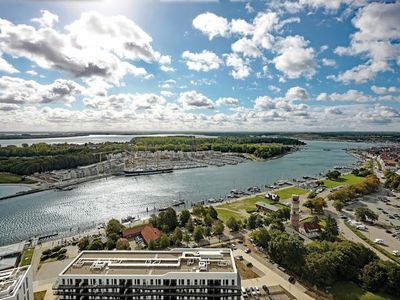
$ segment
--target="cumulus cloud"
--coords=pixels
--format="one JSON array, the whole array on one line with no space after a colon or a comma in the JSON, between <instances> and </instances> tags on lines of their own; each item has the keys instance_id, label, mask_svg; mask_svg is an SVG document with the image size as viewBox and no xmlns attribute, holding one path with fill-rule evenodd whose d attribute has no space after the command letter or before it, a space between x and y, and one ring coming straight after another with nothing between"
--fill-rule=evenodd
<instances>
[{"instance_id":1,"label":"cumulus cloud","mask_svg":"<svg viewBox=\"0 0 400 300\"><path fill-rule=\"evenodd\" d=\"M286 94L286 98L290 100L308 100L309 98L309 96L307 90L298 86L297 86L289 89Z\"/></svg>"},{"instance_id":2,"label":"cumulus cloud","mask_svg":"<svg viewBox=\"0 0 400 300\"><path fill-rule=\"evenodd\" d=\"M336 61L333 59L323 58L322 60L322 64L325 66L332 66L330 67L336 66Z\"/></svg>"},{"instance_id":3,"label":"cumulus cloud","mask_svg":"<svg viewBox=\"0 0 400 300\"><path fill-rule=\"evenodd\" d=\"M218 106L237 106L239 104L239 100L235 98L231 97L222 97L217 99L216 104Z\"/></svg>"},{"instance_id":4,"label":"cumulus cloud","mask_svg":"<svg viewBox=\"0 0 400 300\"><path fill-rule=\"evenodd\" d=\"M325 111L327 114L336 115L342 115L343 113L343 112L340 108L336 107L329 107L325 109Z\"/></svg>"},{"instance_id":5,"label":"cumulus cloud","mask_svg":"<svg viewBox=\"0 0 400 300\"><path fill-rule=\"evenodd\" d=\"M152 38L131 20L123 16L107 17L95 12L82 13L80 18L65 27L66 32L62 33L50 27L44 27L39 29L23 24L16 25L4 19L0 19L0 50L13 56L26 58L46 69L55 69L71 73L76 77L89 78L98 77L117 84L128 73L138 76L148 76L146 69L136 67L123 59L136 60L143 60L149 62L158 61L162 56L151 47Z\"/></svg>"},{"instance_id":6,"label":"cumulus cloud","mask_svg":"<svg viewBox=\"0 0 400 300\"><path fill-rule=\"evenodd\" d=\"M209 71L218 69L223 62L222 61L214 52L203 50L202 52L198 53L193 53L188 51L184 51L182 54L182 58L185 62L188 68L188 69L198 71L208 72Z\"/></svg>"},{"instance_id":7,"label":"cumulus cloud","mask_svg":"<svg viewBox=\"0 0 400 300\"><path fill-rule=\"evenodd\" d=\"M229 34L229 24L228 20L222 17L216 15L210 12L206 12L199 15L194 18L192 23L193 27L199 30L204 34L208 36L209 40L212 40L213 38L218 36L225 37Z\"/></svg>"},{"instance_id":8,"label":"cumulus cloud","mask_svg":"<svg viewBox=\"0 0 400 300\"><path fill-rule=\"evenodd\" d=\"M231 54L226 55L226 65L233 68L230 73L233 78L236 79L243 79L249 76L250 75L251 69L248 65L244 59L233 53Z\"/></svg>"},{"instance_id":9,"label":"cumulus cloud","mask_svg":"<svg viewBox=\"0 0 400 300\"><path fill-rule=\"evenodd\" d=\"M313 48L308 47L309 42L305 40L302 36L297 35L295 36L288 36L279 40L276 44L275 47L278 54L273 60L275 67L290 79L297 78L304 76L311 79L316 72L315 52Z\"/></svg>"},{"instance_id":10,"label":"cumulus cloud","mask_svg":"<svg viewBox=\"0 0 400 300\"><path fill-rule=\"evenodd\" d=\"M41 10L41 14L42 14L40 18L35 18L31 19L31 21L37 23L41 26L44 27L53 27L59 20L59 19L58 15L52 13L47 10Z\"/></svg>"},{"instance_id":11,"label":"cumulus cloud","mask_svg":"<svg viewBox=\"0 0 400 300\"><path fill-rule=\"evenodd\" d=\"M9 74L18 73L20 72L17 69L1 56L1 51L0 53L0 72L11 73Z\"/></svg>"},{"instance_id":12,"label":"cumulus cloud","mask_svg":"<svg viewBox=\"0 0 400 300\"><path fill-rule=\"evenodd\" d=\"M323 93L319 94L317 98L318 101L345 101L364 102L369 102L374 100L374 98L368 95L365 95L363 92L351 89L344 93L330 93L332 94Z\"/></svg>"},{"instance_id":13,"label":"cumulus cloud","mask_svg":"<svg viewBox=\"0 0 400 300\"><path fill-rule=\"evenodd\" d=\"M4 103L21 105L30 104L38 104L58 102L70 104L76 100L75 96L83 94L85 90L82 86L71 80L57 79L53 83L45 85L40 84L32 80L25 80L21 78L4 76L0 78L0 103Z\"/></svg>"},{"instance_id":14,"label":"cumulus cloud","mask_svg":"<svg viewBox=\"0 0 400 300\"><path fill-rule=\"evenodd\" d=\"M378 87L380 86L373 85L371 88L372 91L377 94L384 94L400 92L400 89L394 86L388 87Z\"/></svg>"},{"instance_id":15,"label":"cumulus cloud","mask_svg":"<svg viewBox=\"0 0 400 300\"><path fill-rule=\"evenodd\" d=\"M400 38L400 1L395 3L371 3L360 9L352 21L353 25L358 31L351 36L350 47L337 47L334 52L339 55L350 55L354 56L361 55L367 57L367 61L363 64L359 65L336 76L332 76L329 78L347 83L353 81L357 83L363 83L373 79L379 72L391 71L390 62L395 61L400 65L399 57L400 53L400 47L396 41Z\"/></svg>"},{"instance_id":16,"label":"cumulus cloud","mask_svg":"<svg viewBox=\"0 0 400 300\"><path fill-rule=\"evenodd\" d=\"M194 91L189 91L181 93L179 97L178 102L180 102L185 109L203 108L207 108L210 109L214 107L214 104L212 100L202 94L198 92L193 90Z\"/></svg>"},{"instance_id":17,"label":"cumulus cloud","mask_svg":"<svg viewBox=\"0 0 400 300\"><path fill-rule=\"evenodd\" d=\"M252 34L254 30L254 26L246 21L242 19L233 19L230 24L230 30L232 33L236 33L245 36L250 35Z\"/></svg>"},{"instance_id":18,"label":"cumulus cloud","mask_svg":"<svg viewBox=\"0 0 400 300\"><path fill-rule=\"evenodd\" d=\"M150 109L154 108L158 106L162 106L166 104L166 100L161 96L154 94L150 93L140 94L138 93L134 94L128 93L126 94L117 94L105 97L86 98L82 101L86 106L90 108L101 109L113 108L114 109L134 109L132 110L141 109Z\"/></svg>"},{"instance_id":19,"label":"cumulus cloud","mask_svg":"<svg viewBox=\"0 0 400 300\"><path fill-rule=\"evenodd\" d=\"M374 107L366 109L360 112L356 115L356 119L361 123L366 123L382 125L386 125L394 122L398 122L400 116L400 112L394 108L377 104Z\"/></svg>"},{"instance_id":20,"label":"cumulus cloud","mask_svg":"<svg viewBox=\"0 0 400 300\"><path fill-rule=\"evenodd\" d=\"M231 47L232 51L236 53L241 53L246 57L252 57L254 58L262 56L261 52L257 47L254 41L246 38L241 38L232 44Z\"/></svg>"}]
</instances>

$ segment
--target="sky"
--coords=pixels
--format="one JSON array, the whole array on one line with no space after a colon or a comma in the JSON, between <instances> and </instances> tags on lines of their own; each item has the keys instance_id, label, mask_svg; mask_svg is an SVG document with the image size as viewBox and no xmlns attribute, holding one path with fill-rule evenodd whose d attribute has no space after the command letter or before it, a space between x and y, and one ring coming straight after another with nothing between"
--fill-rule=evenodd
<instances>
[{"instance_id":1,"label":"sky","mask_svg":"<svg viewBox=\"0 0 400 300\"><path fill-rule=\"evenodd\" d=\"M1 0L0 5L0 131L253 131L400 131L400 1L336 0L277 0L251 1L229 0L51 0Z\"/></svg>"}]
</instances>

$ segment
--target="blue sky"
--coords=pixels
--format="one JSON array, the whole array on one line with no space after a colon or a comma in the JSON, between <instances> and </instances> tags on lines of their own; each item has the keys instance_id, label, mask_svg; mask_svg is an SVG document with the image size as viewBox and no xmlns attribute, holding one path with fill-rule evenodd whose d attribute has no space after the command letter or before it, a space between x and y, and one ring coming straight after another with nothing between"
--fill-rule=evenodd
<instances>
[{"instance_id":1,"label":"blue sky","mask_svg":"<svg viewBox=\"0 0 400 300\"><path fill-rule=\"evenodd\" d=\"M20 1L0 2L0 123L2 131L25 130L210 130L233 131L239 130L270 131L398 130L400 122L400 2L356 0L208 1L191 0L169 1L127 1L123 0L83 1Z\"/></svg>"}]
</instances>

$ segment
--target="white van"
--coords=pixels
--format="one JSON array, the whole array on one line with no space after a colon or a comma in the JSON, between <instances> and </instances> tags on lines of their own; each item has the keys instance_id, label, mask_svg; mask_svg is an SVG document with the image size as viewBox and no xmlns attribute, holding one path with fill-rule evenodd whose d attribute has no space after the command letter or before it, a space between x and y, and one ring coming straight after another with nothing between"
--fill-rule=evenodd
<instances>
[{"instance_id":1,"label":"white van","mask_svg":"<svg viewBox=\"0 0 400 300\"><path fill-rule=\"evenodd\" d=\"M374 243L382 245L384 244L384 241L381 239L376 239L375 238Z\"/></svg>"}]
</instances>

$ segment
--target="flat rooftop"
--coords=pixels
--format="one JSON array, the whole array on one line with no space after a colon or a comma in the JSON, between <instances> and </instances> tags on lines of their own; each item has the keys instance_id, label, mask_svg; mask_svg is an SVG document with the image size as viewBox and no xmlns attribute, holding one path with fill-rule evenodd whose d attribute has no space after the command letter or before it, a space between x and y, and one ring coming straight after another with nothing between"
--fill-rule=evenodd
<instances>
[{"instance_id":1,"label":"flat rooftop","mask_svg":"<svg viewBox=\"0 0 400 300\"><path fill-rule=\"evenodd\" d=\"M0 299L6 298L12 296L17 290L24 278L26 273L28 272L29 266L25 266L27 267L23 267L0 271Z\"/></svg>"},{"instance_id":2,"label":"flat rooftop","mask_svg":"<svg viewBox=\"0 0 400 300\"><path fill-rule=\"evenodd\" d=\"M146 275L161 276L168 273L175 272L237 272L231 249L189 248L180 248L164 251L83 251L59 276L88 275Z\"/></svg>"}]
</instances>

